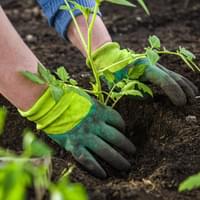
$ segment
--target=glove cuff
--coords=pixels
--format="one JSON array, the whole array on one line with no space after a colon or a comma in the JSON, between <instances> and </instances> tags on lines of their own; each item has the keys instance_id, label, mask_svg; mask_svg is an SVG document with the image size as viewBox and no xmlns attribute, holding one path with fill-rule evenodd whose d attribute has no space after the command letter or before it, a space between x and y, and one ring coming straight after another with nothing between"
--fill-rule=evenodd
<instances>
[{"instance_id":1,"label":"glove cuff","mask_svg":"<svg viewBox=\"0 0 200 200\"><path fill-rule=\"evenodd\" d=\"M92 54L92 58L95 66L99 72L100 73L107 69L108 70L113 73L118 71L126 67L133 59L131 53L126 49L121 50L119 44L115 42L108 42L103 45L94 52ZM87 61L86 62L88 66L89 64L89 60L87 57Z\"/></svg>"},{"instance_id":2,"label":"glove cuff","mask_svg":"<svg viewBox=\"0 0 200 200\"><path fill-rule=\"evenodd\" d=\"M35 122L37 126L37 129L41 129L45 132L49 134L58 134L70 131L72 129L76 126L87 116L90 111L92 106L92 102L89 96L84 95L77 89L72 88L66 86L66 90L64 94L58 102L54 101L49 87L42 96L38 100L29 110L24 112L18 109L19 113L24 117L31 121Z\"/></svg>"}]
</instances>

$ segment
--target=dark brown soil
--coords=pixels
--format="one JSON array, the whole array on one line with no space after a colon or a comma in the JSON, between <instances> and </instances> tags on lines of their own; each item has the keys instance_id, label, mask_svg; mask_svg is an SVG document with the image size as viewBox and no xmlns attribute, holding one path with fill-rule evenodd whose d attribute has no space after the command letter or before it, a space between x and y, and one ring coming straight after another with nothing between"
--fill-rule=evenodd
<instances>
[{"instance_id":1,"label":"dark brown soil","mask_svg":"<svg viewBox=\"0 0 200 200\"><path fill-rule=\"evenodd\" d=\"M46 137L42 134L37 134L55 149L54 170L53 178L56 179L64 168L71 163L77 166L71 176L72 181L77 181L83 183L87 188L91 199L100 200L157 200L200 200L200 191L196 190L191 192L183 193L177 193L177 187L181 181L190 175L200 171L200 99L198 99L192 104L179 108L173 106L159 88L155 88L155 95L154 100L139 102L128 99L123 100L118 107L118 109L126 121L127 125L126 135L137 145L137 155L129 159L132 164L132 170L128 173L120 173L110 169L108 172L109 178L105 180L100 180L91 176L75 163L71 155L60 148ZM154 34L158 35L161 39L164 46L171 49L181 46L187 47L197 55L197 61L200 61L200 5L199 0L191 0L188 6L184 8L183 1L175 0L147 0L152 14L151 17L146 16L141 9L129 9L116 6L112 6L104 5L102 9L105 22L114 40L120 42L122 46L141 51L145 45L148 36ZM16 2L5 8L6 12L18 31L33 51L41 61L52 69L61 65L65 65L73 76L80 81L81 84L85 84L89 76L87 70L84 66L84 59L76 49L74 49L70 43L59 38L52 28L48 28L46 21L38 10L34 2L22 0ZM0 142L1 146L16 150L21 150L21 134L23 129L28 126L34 128L33 124L20 117L15 108L8 103L3 97L0 97L0 104L8 105L9 113L6 132L1 138ZM189 78L200 88L200 76L183 67L183 63L176 58L164 57L161 63ZM190 115L196 116L197 120L189 123L185 118ZM32 41L27 41L27 35L33 35Z\"/></svg>"}]
</instances>

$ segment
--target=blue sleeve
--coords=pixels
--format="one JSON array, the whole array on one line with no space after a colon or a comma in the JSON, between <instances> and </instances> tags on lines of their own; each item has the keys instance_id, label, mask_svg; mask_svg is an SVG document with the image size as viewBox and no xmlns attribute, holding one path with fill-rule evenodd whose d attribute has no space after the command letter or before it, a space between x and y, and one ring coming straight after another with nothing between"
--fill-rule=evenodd
<instances>
[{"instance_id":1,"label":"blue sleeve","mask_svg":"<svg viewBox=\"0 0 200 200\"><path fill-rule=\"evenodd\" d=\"M66 35L67 29L72 19L70 14L68 11L64 10L60 10L60 6L65 4L64 1L65 0L37 0L49 22L50 26L54 27L61 37L66 38ZM78 4L82 5L82 6L91 8L95 6L95 0L75 0ZM77 10L76 10L73 12L75 16L81 15L81 11ZM69 3L70 7L73 8L73 4Z\"/></svg>"}]
</instances>

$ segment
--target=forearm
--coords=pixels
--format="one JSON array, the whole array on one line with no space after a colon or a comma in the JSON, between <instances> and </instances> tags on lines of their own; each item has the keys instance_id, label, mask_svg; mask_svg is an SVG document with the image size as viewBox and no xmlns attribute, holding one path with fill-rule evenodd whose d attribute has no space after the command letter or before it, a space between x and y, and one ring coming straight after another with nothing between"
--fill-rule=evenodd
<instances>
[{"instance_id":1,"label":"forearm","mask_svg":"<svg viewBox=\"0 0 200 200\"><path fill-rule=\"evenodd\" d=\"M23 77L20 72L24 70L35 72L37 71L37 66L38 60L31 51L22 40L13 27L7 18L0 6L0 25L1 29L0 34L0 87L0 93L4 96L14 105L18 108L25 110L29 109L36 101L41 94L42 94L46 87L35 84Z\"/></svg>"},{"instance_id":2,"label":"forearm","mask_svg":"<svg viewBox=\"0 0 200 200\"><path fill-rule=\"evenodd\" d=\"M41 7L48 20L50 25L54 27L57 32L64 38L68 38L73 44L75 46L80 50L83 55L86 55L86 53L81 42L79 35L72 20L72 18L69 12L67 11L60 10L60 6L64 4L64 0L37 0ZM94 50L105 43L111 41L111 38L100 16L97 16L94 26L92 37L92 50ZM75 10L73 14L75 16L81 31L86 42L87 42L87 34L88 30L87 25L83 16L79 10ZM75 1L83 6L87 7L91 8L95 6L95 0L77 0ZM72 4L69 5L72 7Z\"/></svg>"}]
</instances>

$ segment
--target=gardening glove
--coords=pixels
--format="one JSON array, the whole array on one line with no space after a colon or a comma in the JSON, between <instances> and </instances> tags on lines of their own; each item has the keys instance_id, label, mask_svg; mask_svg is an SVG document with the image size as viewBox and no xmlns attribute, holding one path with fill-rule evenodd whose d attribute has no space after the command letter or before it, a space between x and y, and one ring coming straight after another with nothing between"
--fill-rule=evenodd
<instances>
[{"instance_id":1,"label":"gardening glove","mask_svg":"<svg viewBox=\"0 0 200 200\"><path fill-rule=\"evenodd\" d=\"M190 81L186 78L174 72L167 69L160 64L152 65L148 59L144 57L137 60L134 59L133 53L125 49L121 50L119 44L114 42L110 42L105 44L99 48L92 54L92 58L95 66L100 73L107 69L108 66L112 66L108 70L114 74L115 78L115 82L119 81L128 76L129 70L135 67L145 66L144 74L140 77L140 81L148 81L160 87L170 99L174 105L179 106L186 104L187 99L192 99L198 94L198 90L196 86ZM89 63L89 60L86 61Z\"/></svg>"},{"instance_id":2,"label":"gardening glove","mask_svg":"<svg viewBox=\"0 0 200 200\"><path fill-rule=\"evenodd\" d=\"M75 159L94 175L102 178L106 177L106 173L93 156L93 153L116 169L123 171L127 171L130 167L130 163L111 146L112 145L117 147L126 153L134 154L135 150L135 146L119 131L124 129L124 122L119 113L114 110L110 107L102 105L94 100L90 96L80 89L64 85L65 92L58 102L53 99L50 89L45 92L33 106L31 109L25 112L19 110L20 114L30 120L36 123L38 129L42 130L52 139L65 149L71 152Z\"/></svg>"}]
</instances>

